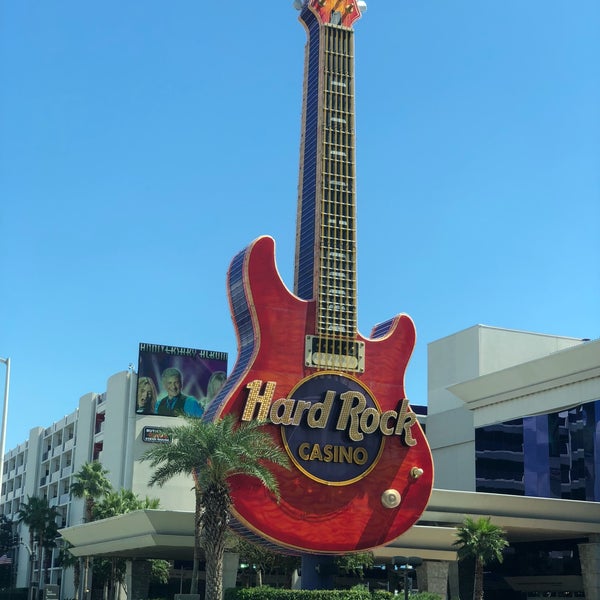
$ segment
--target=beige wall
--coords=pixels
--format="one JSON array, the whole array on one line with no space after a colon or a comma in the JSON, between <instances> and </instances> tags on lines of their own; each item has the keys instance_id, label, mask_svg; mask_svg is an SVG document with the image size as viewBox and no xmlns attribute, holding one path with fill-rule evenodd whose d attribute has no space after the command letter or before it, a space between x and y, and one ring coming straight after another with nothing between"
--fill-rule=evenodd
<instances>
[{"instance_id":1,"label":"beige wall","mask_svg":"<svg viewBox=\"0 0 600 600\"><path fill-rule=\"evenodd\" d=\"M143 415L136 418L133 445L133 469L132 490L142 498L146 496L160 499L160 508L172 510L193 511L195 503L194 495L192 491L193 481L191 476L176 476L162 488L157 486L149 487L148 482L152 475L153 471L148 462L141 461L142 456L153 444L142 441L143 427L163 427L176 425L181 420L177 418L161 416L147 416Z\"/></svg>"},{"instance_id":2,"label":"beige wall","mask_svg":"<svg viewBox=\"0 0 600 600\"><path fill-rule=\"evenodd\" d=\"M485 383L490 377L502 377L500 372L582 344L579 339L516 331L477 325L433 342L428 347L428 401L427 436L432 449L435 471L435 488L455 490L475 491L475 427L481 425L481 417L485 416L488 423L524 416L523 403L512 407L512 412L500 411L499 403L481 407L470 404L458 395L464 386L475 387L475 383L464 383L479 381L483 386L482 394L493 393Z\"/></svg>"}]
</instances>

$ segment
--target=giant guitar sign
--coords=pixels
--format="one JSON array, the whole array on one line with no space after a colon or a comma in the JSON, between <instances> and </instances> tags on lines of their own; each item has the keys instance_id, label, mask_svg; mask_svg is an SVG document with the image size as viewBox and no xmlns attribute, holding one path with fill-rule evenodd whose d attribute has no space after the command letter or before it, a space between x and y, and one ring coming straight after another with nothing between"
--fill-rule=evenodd
<instances>
[{"instance_id":1,"label":"giant guitar sign","mask_svg":"<svg viewBox=\"0 0 600 600\"><path fill-rule=\"evenodd\" d=\"M361 16L361 4L355 0L305 0L299 17L307 34L294 294L282 283L275 264L273 239L261 236L233 259L228 274L228 293L240 351L235 366L222 391L208 409L206 418L214 419L233 412L243 421L259 419L290 456L291 470L275 469L281 493L280 502L252 479L237 475L230 480L235 519L250 532L291 551L319 553L344 553L376 547L394 539L415 523L427 505L433 483L433 467L429 445L405 395L404 373L415 343L415 328L409 316L402 314L375 327L369 339L357 331L353 22Z\"/></svg>"}]
</instances>

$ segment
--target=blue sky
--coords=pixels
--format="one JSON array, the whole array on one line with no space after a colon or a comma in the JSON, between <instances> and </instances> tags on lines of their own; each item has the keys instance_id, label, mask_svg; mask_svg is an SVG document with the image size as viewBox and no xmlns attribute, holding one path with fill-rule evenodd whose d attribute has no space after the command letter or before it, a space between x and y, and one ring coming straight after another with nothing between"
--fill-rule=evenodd
<instances>
[{"instance_id":1,"label":"blue sky","mask_svg":"<svg viewBox=\"0 0 600 600\"><path fill-rule=\"evenodd\" d=\"M124 2L34 2L23 0L0 6L0 312L0 355L12 359L7 449L26 439L31 426L46 426L74 410L81 394L106 390L106 378L136 362L139 341L226 351L235 361L236 345L225 292L225 275L232 256L259 235L270 234L277 240L277 262L284 281L292 288L303 61L305 34L290 3ZM477 323L501 327L593 339L599 337L600 109L600 4L595 0L467 0L385 3L372 0L364 17L355 24L358 220L358 302L360 331L367 335L373 325L403 311L414 318L419 339L406 378L407 395L415 405L427 402L426 344Z\"/></svg>"}]
</instances>

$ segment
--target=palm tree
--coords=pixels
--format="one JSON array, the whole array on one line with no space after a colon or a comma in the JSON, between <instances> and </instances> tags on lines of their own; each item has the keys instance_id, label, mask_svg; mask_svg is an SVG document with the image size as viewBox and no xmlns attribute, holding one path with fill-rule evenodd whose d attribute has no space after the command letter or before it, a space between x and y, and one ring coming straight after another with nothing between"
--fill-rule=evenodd
<instances>
[{"instance_id":1,"label":"palm tree","mask_svg":"<svg viewBox=\"0 0 600 600\"><path fill-rule=\"evenodd\" d=\"M107 477L108 472L99 461L91 461L83 464L80 469L73 477L74 481L71 485L70 490L71 494L77 498L85 498L85 512L84 521L89 522L93 520L93 508L94 504L98 499L112 491L112 486Z\"/></svg>"},{"instance_id":2,"label":"palm tree","mask_svg":"<svg viewBox=\"0 0 600 600\"><path fill-rule=\"evenodd\" d=\"M92 516L94 521L101 519L109 518L138 510L149 509L155 509L159 507L161 501L157 498L150 498L140 499L139 496L132 491L127 489L122 488L118 491L110 491L98 502L93 506Z\"/></svg>"},{"instance_id":3,"label":"palm tree","mask_svg":"<svg viewBox=\"0 0 600 600\"><path fill-rule=\"evenodd\" d=\"M493 561L503 562L503 549L509 545L506 539L504 530L497 526L492 524L490 517L481 517L476 520L470 517L466 517L463 524L458 530L456 535L457 539L453 545L458 547L458 553L459 561L469 557L475 560L475 567L473 600L483 600L484 596L483 587L483 572L484 566Z\"/></svg>"},{"instance_id":4,"label":"palm tree","mask_svg":"<svg viewBox=\"0 0 600 600\"><path fill-rule=\"evenodd\" d=\"M143 459L148 461L155 470L149 484L162 486L174 476L183 474L193 476L195 499L195 527L194 566L192 574L191 593L197 593L200 546L204 546L206 565L206 600L221 600L222 592L223 557L225 549L225 542L232 503L228 480L232 476L241 474L257 478L267 490L279 497L279 490L277 480L269 467L275 464L289 469L288 457L275 443L269 434L261 429L261 423L254 421L241 423L238 427L235 415L228 415L221 419L210 422L186 416L184 425L164 428L171 442L154 446L146 452Z\"/></svg>"},{"instance_id":5,"label":"palm tree","mask_svg":"<svg viewBox=\"0 0 600 600\"><path fill-rule=\"evenodd\" d=\"M38 586L42 584L45 579L45 571L43 559L44 551L56 546L55 540L58 535L58 529L56 520L59 515L55 507L50 507L46 497L41 498L28 496L27 501L21 504L18 514L18 522L26 525L29 530L29 538L30 560L33 561L33 555L34 543L37 543L38 579ZM30 575L30 585L33 578L33 564Z\"/></svg>"},{"instance_id":6,"label":"palm tree","mask_svg":"<svg viewBox=\"0 0 600 600\"><path fill-rule=\"evenodd\" d=\"M91 522L93 519L93 508L96 501L113 489L107 477L108 471L97 461L91 461L83 464L80 469L73 477L74 480L70 487L71 494L77 498L85 498L85 505L84 522ZM85 557L84 575L84 579L83 583L85 596L88 584L89 566L89 557Z\"/></svg>"},{"instance_id":7,"label":"palm tree","mask_svg":"<svg viewBox=\"0 0 600 600\"><path fill-rule=\"evenodd\" d=\"M42 564L42 581L47 584L47 571L51 561L51 555L48 551L57 546L57 540L59 536L58 531L58 526L56 522L60 515L55 507L49 507L46 526L43 530L39 532L38 545L42 547L44 561Z\"/></svg>"},{"instance_id":8,"label":"palm tree","mask_svg":"<svg viewBox=\"0 0 600 600\"><path fill-rule=\"evenodd\" d=\"M44 506L41 498L28 496L26 502L21 503L17 516L17 521L24 524L28 527L29 537L29 544L28 546L30 562L29 585L31 586L33 582L33 554L36 529L40 527L44 522L45 517Z\"/></svg>"}]
</instances>

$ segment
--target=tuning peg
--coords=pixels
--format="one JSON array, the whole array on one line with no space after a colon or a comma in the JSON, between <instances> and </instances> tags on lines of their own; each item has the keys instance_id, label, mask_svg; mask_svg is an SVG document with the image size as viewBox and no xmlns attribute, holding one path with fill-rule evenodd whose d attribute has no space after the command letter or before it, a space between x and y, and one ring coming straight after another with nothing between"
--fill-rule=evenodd
<instances>
[{"instance_id":1,"label":"tuning peg","mask_svg":"<svg viewBox=\"0 0 600 600\"><path fill-rule=\"evenodd\" d=\"M365 1L363 0L358 0L357 4L360 11L362 12L366 12L367 8L367 5Z\"/></svg>"},{"instance_id":2,"label":"tuning peg","mask_svg":"<svg viewBox=\"0 0 600 600\"><path fill-rule=\"evenodd\" d=\"M410 474L413 479L417 479L421 477L422 476L424 472L422 468L415 466L411 468L410 473Z\"/></svg>"},{"instance_id":3,"label":"tuning peg","mask_svg":"<svg viewBox=\"0 0 600 600\"><path fill-rule=\"evenodd\" d=\"M299 11L302 10L302 9L304 5L304 1L302 0L294 0L293 3L293 8Z\"/></svg>"}]
</instances>

